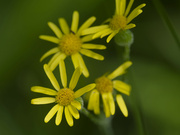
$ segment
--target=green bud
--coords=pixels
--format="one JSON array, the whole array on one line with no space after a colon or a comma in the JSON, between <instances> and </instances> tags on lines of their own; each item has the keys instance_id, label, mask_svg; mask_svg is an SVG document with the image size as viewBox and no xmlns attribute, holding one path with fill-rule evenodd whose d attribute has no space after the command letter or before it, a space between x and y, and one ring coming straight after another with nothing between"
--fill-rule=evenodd
<instances>
[{"instance_id":1,"label":"green bud","mask_svg":"<svg viewBox=\"0 0 180 135\"><path fill-rule=\"evenodd\" d=\"M133 33L129 30L121 30L121 32L120 30L118 34L116 34L116 36L114 38L115 43L120 46L129 46L129 48L134 41L134 37Z\"/></svg>"}]
</instances>

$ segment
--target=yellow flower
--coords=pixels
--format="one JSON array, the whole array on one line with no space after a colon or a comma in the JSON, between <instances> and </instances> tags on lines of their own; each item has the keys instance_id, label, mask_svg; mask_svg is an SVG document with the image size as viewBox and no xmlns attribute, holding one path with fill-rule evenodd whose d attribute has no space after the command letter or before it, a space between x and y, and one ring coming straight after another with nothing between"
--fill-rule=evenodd
<instances>
[{"instance_id":1,"label":"yellow flower","mask_svg":"<svg viewBox=\"0 0 180 135\"><path fill-rule=\"evenodd\" d=\"M72 115L75 119L79 119L79 114L78 110L82 109L81 108L81 104L78 100L79 97L85 93L95 88L95 84L90 84L74 92L74 88L75 88L81 74L80 68L76 68L76 69L74 72L70 81L69 87L67 87L67 79L65 65L63 60L60 60L59 66L60 68L60 74L63 87L64 88L61 88L51 70L47 64L44 65L44 68L45 72L53 86L55 90L48 88L39 86L35 86L31 88L31 91L35 92L40 93L51 96L55 96L53 97L46 97L36 98L31 100L31 104L35 104L38 105L43 104L56 103L56 104L49 112L46 116L44 120L45 123L47 123L55 114L57 112L55 121L56 125L59 125L61 123L63 111L64 110L66 120L69 125L69 126L73 126L73 120Z\"/></svg>"},{"instance_id":2,"label":"yellow flower","mask_svg":"<svg viewBox=\"0 0 180 135\"><path fill-rule=\"evenodd\" d=\"M100 114L100 94L102 97L103 105L104 113L105 111L105 116L108 117L115 114L115 104L113 96L113 89L115 89L119 92L128 95L130 94L131 87L127 84L119 80L112 80L115 78L125 73L127 68L132 65L132 63L131 61L127 61L110 74L106 76L105 75L96 79L95 81L96 85L96 88L91 91L88 104L88 110L90 110L94 111L95 114ZM129 116L128 115L128 112L124 101L122 95L118 93L117 95L116 93L116 100L119 107L125 117Z\"/></svg>"},{"instance_id":3,"label":"yellow flower","mask_svg":"<svg viewBox=\"0 0 180 135\"><path fill-rule=\"evenodd\" d=\"M106 24L89 28L85 29L82 33L82 35L93 34L94 34L92 38L94 39L100 37L102 38L108 35L109 35L106 41L107 41L108 44L112 38L121 30L125 30L130 29L136 26L135 24L131 23L130 22L136 17L143 12L141 9L142 8L147 4L142 4L137 7L130 13L129 13L134 1L135 0L130 0L129 4L128 5L126 9L126 0L116 0L116 8L114 16L112 18L106 19L108 20L104 22L110 24Z\"/></svg>"},{"instance_id":4,"label":"yellow flower","mask_svg":"<svg viewBox=\"0 0 180 135\"><path fill-rule=\"evenodd\" d=\"M53 23L52 22L48 22L49 27L50 27L57 37L45 35L40 35L40 39L46 40L57 44L57 47L53 48L47 52L41 57L40 61L41 61L45 58L53 54L55 55L51 58L51 59L48 64L50 68L52 71L56 68L58 64L60 59L64 59L69 56L71 56L72 61L75 68L80 67L85 77L89 77L89 73L81 54L95 59L98 60L104 60L104 57L88 49L97 49L101 50L107 48L103 45L88 43L86 43L92 40L92 35L81 37L82 31L90 26L94 22L96 18L95 17L91 17L85 22L81 25L79 29L78 30L79 18L79 14L76 10L75 12L74 10L72 18L72 24L70 29L68 25L64 18L59 18L59 22L61 29L61 30Z\"/></svg>"}]
</instances>

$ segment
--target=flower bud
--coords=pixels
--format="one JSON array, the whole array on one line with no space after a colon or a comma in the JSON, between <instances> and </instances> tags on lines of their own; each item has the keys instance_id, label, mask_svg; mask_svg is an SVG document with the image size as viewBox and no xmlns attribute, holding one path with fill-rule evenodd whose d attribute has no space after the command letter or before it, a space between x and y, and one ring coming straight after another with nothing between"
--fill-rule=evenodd
<instances>
[{"instance_id":1,"label":"flower bud","mask_svg":"<svg viewBox=\"0 0 180 135\"><path fill-rule=\"evenodd\" d=\"M134 37L133 33L129 30L121 30L121 32L120 30L118 34L116 34L116 36L114 38L115 43L120 46L129 46L129 48L134 41Z\"/></svg>"}]
</instances>

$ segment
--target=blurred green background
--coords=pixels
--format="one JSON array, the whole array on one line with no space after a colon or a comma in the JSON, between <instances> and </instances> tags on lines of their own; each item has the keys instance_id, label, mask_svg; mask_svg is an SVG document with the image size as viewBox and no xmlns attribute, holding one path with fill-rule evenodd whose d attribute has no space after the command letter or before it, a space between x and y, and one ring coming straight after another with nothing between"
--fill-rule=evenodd
<instances>
[{"instance_id":1,"label":"blurred green background","mask_svg":"<svg viewBox=\"0 0 180 135\"><path fill-rule=\"evenodd\" d=\"M55 134L68 135L72 134L85 135L99 134L97 127L87 118L81 114L81 118L75 121L74 127L69 127L66 122L64 117L60 126L56 126L53 118L49 123L45 124L42 120L53 105L46 105L37 106L29 104L32 98L43 96L43 95L30 92L31 86L39 85L52 88L50 83L44 72L42 67L49 59L46 60L41 63L39 61L40 57L49 49L55 46L53 43L43 41L38 38L40 34L48 34L52 35L53 33L47 25L48 20L58 24L58 17L64 17L71 25L71 18L74 10L78 10L80 14L80 25L91 16L96 16L97 19L94 25L98 25L107 18L112 16L114 12L115 0L37 0L12 0L6 1L1 0L0 9L0 64L1 62L0 71L0 135L37 135L41 134L46 135ZM180 49L171 32L162 20L155 7L152 1L140 0L135 0L133 7L145 2L148 5L142 10L145 12L132 21L138 26L132 29L135 39L131 52L131 58L133 65L129 73L130 79L130 83L133 89L130 97L124 96L129 112L129 117L125 118L117 107L113 122L113 128L116 135L140 135L142 131L146 135L180 135ZM122 63L122 48L116 45L113 40L108 44L105 43L105 39L94 42L107 45L107 50L97 52L105 56L105 61L98 61L84 57L88 68L90 72L90 77L86 79L82 75L77 87L78 88L82 87L89 83L93 82L95 78L100 76L108 71L112 71ZM178 36L180 35L180 0L160 0L165 8ZM73 71L71 60L67 59L66 63L68 67L68 80L71 76ZM59 78L59 73L56 69L56 77ZM139 126L143 128L141 132Z\"/></svg>"}]
</instances>

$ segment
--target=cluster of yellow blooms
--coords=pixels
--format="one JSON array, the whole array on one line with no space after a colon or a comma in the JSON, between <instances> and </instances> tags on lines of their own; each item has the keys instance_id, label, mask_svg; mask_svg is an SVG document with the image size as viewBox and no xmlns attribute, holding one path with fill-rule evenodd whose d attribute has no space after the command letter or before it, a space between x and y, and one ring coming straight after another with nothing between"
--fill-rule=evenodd
<instances>
[{"instance_id":1,"label":"cluster of yellow blooms","mask_svg":"<svg viewBox=\"0 0 180 135\"><path fill-rule=\"evenodd\" d=\"M130 94L131 87L127 84L119 80L113 80L117 77L125 73L127 68L133 64L130 60L126 62L121 65L111 73L107 75L104 75L96 79L95 82L77 90L74 90L80 77L81 73L86 77L89 77L89 72L83 59L82 56L83 55L93 58L97 60L104 60L103 56L90 50L95 49L102 50L107 48L103 45L90 43L93 39L98 38L102 38L109 35L107 39L107 43L120 31L130 29L136 26L130 22L143 11L141 10L146 4L141 4L130 13L129 13L132 6L134 0L130 0L130 1L126 9L126 0L115 0L116 4L116 8L114 16L105 22L109 24L105 24L98 26L90 27L96 19L95 17L91 17L87 20L79 27L79 13L75 10L72 17L72 23L70 28L64 18L59 18L59 23L61 30L52 22L48 22L49 27L50 27L56 36L41 35L40 38L57 44L57 47L51 49L47 52L41 57L40 61L53 54L53 56L48 63L44 65L44 70L52 85L54 89L38 86L31 87L31 91L55 97L44 97L32 99L31 103L36 105L43 104L56 103L46 116L44 120L47 123L56 113L56 117L55 121L56 125L60 124L62 119L63 111L64 110L65 117L67 122L69 126L73 126L73 117L78 120L80 116L78 110L81 110L82 106L80 101L82 100L81 96L89 91L90 93L87 109L93 111L96 115L100 114L100 105L101 103L100 96L102 97L103 107L104 112L106 117L108 117L115 114L115 100L117 103L124 116L127 117L128 113L125 103L122 97L121 93L128 95ZM67 85L67 80L66 69L64 61L67 56L70 56L75 69L68 86ZM63 88L61 88L53 73L54 69L58 66L59 68L61 81ZM113 93L116 88L117 92L114 99Z\"/></svg>"}]
</instances>

